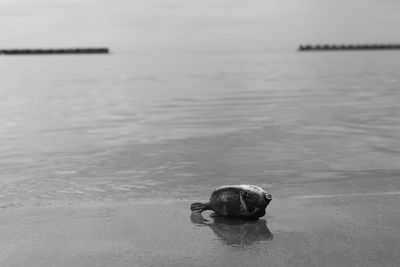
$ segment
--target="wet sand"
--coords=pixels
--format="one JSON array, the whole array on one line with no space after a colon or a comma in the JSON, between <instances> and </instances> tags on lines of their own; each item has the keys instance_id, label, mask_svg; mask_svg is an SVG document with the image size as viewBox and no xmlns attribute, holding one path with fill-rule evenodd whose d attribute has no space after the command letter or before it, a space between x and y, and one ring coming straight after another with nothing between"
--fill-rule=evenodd
<instances>
[{"instance_id":1,"label":"wet sand","mask_svg":"<svg viewBox=\"0 0 400 267\"><path fill-rule=\"evenodd\" d=\"M377 192L373 195L357 195L347 194L341 195L309 196L274 198L265 217L256 222L213 220L207 213L202 217L190 216L189 205L191 201L162 201L155 200L113 204L70 206L28 207L9 207L0 209L1 228L0 233L0 266L7 266L262 266L398 266L400 262L400 196L394 192L387 194Z\"/></svg>"}]
</instances>

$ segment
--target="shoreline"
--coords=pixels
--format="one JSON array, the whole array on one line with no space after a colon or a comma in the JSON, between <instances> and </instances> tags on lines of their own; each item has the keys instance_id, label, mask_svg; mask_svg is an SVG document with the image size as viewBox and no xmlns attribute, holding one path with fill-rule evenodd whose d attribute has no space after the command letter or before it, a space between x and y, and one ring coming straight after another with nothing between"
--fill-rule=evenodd
<instances>
[{"instance_id":1,"label":"shoreline","mask_svg":"<svg viewBox=\"0 0 400 267\"><path fill-rule=\"evenodd\" d=\"M312 198L281 198L278 194L267 209L267 215L261 218L256 225L251 225L247 222L238 222L234 223L214 220L205 214L206 224L190 217L189 200L168 200L164 203L158 201L110 203L32 207L13 207L0 210L2 224L1 233L2 239L0 263L4 266L207 266L215 265L220 266L258 266L262 265L283 266L395 266L400 262L398 252L400 245L400 214L396 207L400 204L400 200L396 194L379 197L372 195L350 197Z\"/></svg>"}]
</instances>

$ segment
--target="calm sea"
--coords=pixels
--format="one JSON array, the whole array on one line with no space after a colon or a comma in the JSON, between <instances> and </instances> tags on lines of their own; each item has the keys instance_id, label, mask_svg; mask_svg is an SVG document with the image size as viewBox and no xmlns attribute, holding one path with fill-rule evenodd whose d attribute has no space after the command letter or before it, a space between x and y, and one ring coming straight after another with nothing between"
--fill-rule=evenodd
<instances>
[{"instance_id":1,"label":"calm sea","mask_svg":"<svg viewBox=\"0 0 400 267\"><path fill-rule=\"evenodd\" d=\"M249 183L261 185L278 197L309 194L388 191L400 190L400 63L400 52L336 52L306 53L288 52L266 53L117 53L99 56L0 56L0 206L50 205L56 203L95 203L109 201L134 201L138 199L179 199L206 198L215 187L226 184Z\"/></svg>"}]
</instances>

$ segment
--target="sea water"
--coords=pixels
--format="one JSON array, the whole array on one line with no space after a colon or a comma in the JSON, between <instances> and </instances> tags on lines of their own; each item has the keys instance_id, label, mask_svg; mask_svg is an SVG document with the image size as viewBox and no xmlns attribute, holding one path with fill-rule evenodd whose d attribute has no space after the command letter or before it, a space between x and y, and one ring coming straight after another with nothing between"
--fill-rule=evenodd
<instances>
[{"instance_id":1,"label":"sea water","mask_svg":"<svg viewBox=\"0 0 400 267\"><path fill-rule=\"evenodd\" d=\"M4 207L16 205L27 206L60 203L100 203L108 201L135 201L139 199L178 199L207 198L214 188L227 184L256 184L270 191L289 195L367 193L400 191L400 51L298 53L294 51L281 52L189 53L116 52L108 55L1 56L0 62L0 205Z\"/></svg>"}]
</instances>

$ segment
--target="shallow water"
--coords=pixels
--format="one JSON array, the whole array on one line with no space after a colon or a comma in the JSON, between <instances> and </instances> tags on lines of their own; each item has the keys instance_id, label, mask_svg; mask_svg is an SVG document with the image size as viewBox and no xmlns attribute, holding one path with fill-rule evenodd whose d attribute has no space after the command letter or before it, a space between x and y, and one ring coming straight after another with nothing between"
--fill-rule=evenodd
<instances>
[{"instance_id":1,"label":"shallow water","mask_svg":"<svg viewBox=\"0 0 400 267\"><path fill-rule=\"evenodd\" d=\"M153 54L125 53L97 56L24 56L0 58L0 205L47 205L53 203L121 201L143 198L176 199L206 197L215 187L226 184L249 183L257 184L281 195L334 195L391 192L399 191L400 119L400 52L374 52L301 53L291 52L267 53L211 53Z\"/></svg>"}]
</instances>

